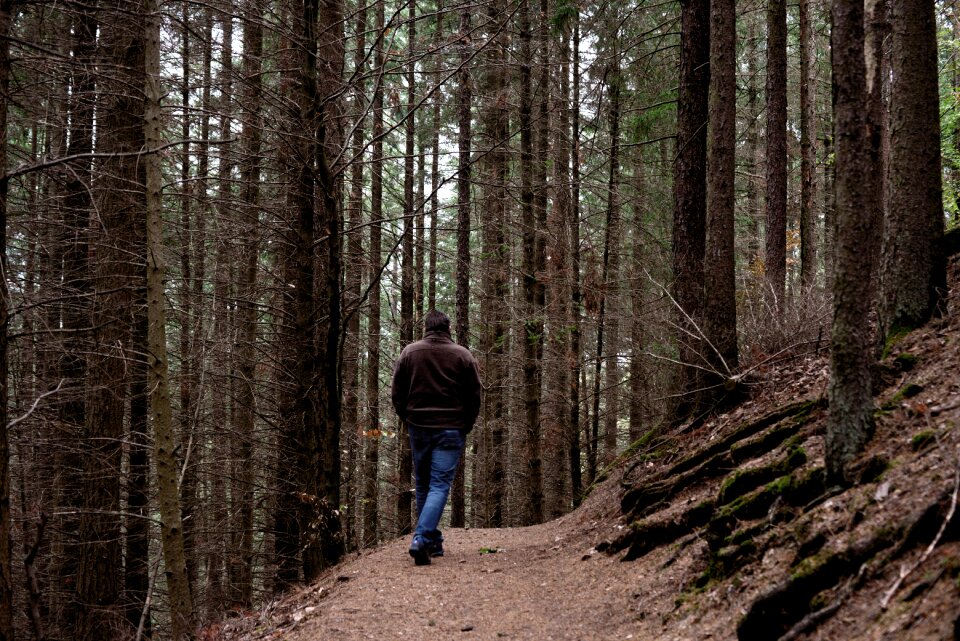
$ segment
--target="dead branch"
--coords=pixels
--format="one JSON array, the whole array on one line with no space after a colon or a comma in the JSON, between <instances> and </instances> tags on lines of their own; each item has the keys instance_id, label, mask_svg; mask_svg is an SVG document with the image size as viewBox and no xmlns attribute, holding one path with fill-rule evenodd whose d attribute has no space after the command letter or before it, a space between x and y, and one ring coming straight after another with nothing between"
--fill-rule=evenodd
<instances>
[{"instance_id":1,"label":"dead branch","mask_svg":"<svg viewBox=\"0 0 960 641\"><path fill-rule=\"evenodd\" d=\"M919 559L909 566L901 565L898 577L894 583L883 596L880 605L882 610L886 610L890 602L903 583L905 579L927 560L940 541L956 510L958 495L960 488L960 464L958 464L955 473L955 481L949 510L938 532Z\"/></svg>"}]
</instances>

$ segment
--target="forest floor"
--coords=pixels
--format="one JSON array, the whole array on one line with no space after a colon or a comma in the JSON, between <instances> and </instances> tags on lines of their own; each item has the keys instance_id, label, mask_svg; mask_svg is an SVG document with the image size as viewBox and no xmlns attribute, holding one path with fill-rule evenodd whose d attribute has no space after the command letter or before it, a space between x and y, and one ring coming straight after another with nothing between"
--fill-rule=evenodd
<instances>
[{"instance_id":1,"label":"forest floor","mask_svg":"<svg viewBox=\"0 0 960 641\"><path fill-rule=\"evenodd\" d=\"M747 639L894 640L960 639L960 515L955 515L960 473L960 268L955 257L951 265L951 315L898 340L878 369L876 434L853 468L858 481L850 488L825 488L822 475L828 372L826 348L757 373L750 398L733 411L659 441L650 441L614 466L577 511L554 521L529 528L446 530L446 556L416 568L407 554L408 540L396 540L349 558L318 582L288 594L257 613L206 627L204 638L227 641L405 639L656 640Z\"/></svg>"}]
</instances>

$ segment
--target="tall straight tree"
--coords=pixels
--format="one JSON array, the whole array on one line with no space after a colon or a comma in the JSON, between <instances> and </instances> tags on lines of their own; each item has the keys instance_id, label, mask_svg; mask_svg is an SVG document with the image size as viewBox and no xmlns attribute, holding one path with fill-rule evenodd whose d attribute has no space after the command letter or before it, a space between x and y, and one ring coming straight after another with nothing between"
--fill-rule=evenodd
<instances>
[{"instance_id":1,"label":"tall straight tree","mask_svg":"<svg viewBox=\"0 0 960 641\"><path fill-rule=\"evenodd\" d=\"M456 293L456 326L457 344L469 349L470 255L471 203L471 127L472 83L469 62L471 51L469 34L471 26L471 0L466 0L461 7L460 20L460 41L459 45L460 61L457 96L458 126L457 217ZM463 527L465 523L465 461L462 457L458 466L452 490L451 527Z\"/></svg>"},{"instance_id":2,"label":"tall straight tree","mask_svg":"<svg viewBox=\"0 0 960 641\"><path fill-rule=\"evenodd\" d=\"M349 218L346 248L348 259L345 265L344 292L344 310L349 316L344 339L343 372L343 410L344 436L350 439L350 451L349 474L346 480L352 499L363 493L359 486L363 480L356 475L357 468L362 471L357 444L362 446L365 439L371 436L361 428L359 413L360 388L359 379L360 353L360 308L362 301L361 285L364 265L362 234L363 208L363 182L364 168L363 157L366 113L366 84L362 79L365 70L367 15L366 7L358 9L356 20L356 43L354 51L354 73L359 76L354 88L354 102L356 111L351 144L350 191L348 209ZM351 503L346 511L346 524L355 523L357 528L361 529L362 517L354 507L363 504L351 499Z\"/></svg>"},{"instance_id":3,"label":"tall straight tree","mask_svg":"<svg viewBox=\"0 0 960 641\"><path fill-rule=\"evenodd\" d=\"M13 583L10 547L11 518L10 507L10 466L7 408L8 394L8 335L9 293L7 283L7 210L8 180L5 174L7 167L7 154L6 150L8 103L11 68L9 36L12 22L12 0L0 0L0 132L3 136L4 143L0 148L0 266L2 270L0 277L0 641L14 641L13 614Z\"/></svg>"},{"instance_id":4,"label":"tall straight tree","mask_svg":"<svg viewBox=\"0 0 960 641\"><path fill-rule=\"evenodd\" d=\"M385 59L383 36L385 17L384 0L377 0L375 12L375 66L377 73L372 100L372 117L371 182L370 197L371 215L369 249L370 277L370 289L368 297L368 318L366 392L368 407L367 423L371 432L366 440L365 454L364 523L364 545L375 545L379 537L379 456L381 439L379 406L380 398L381 290L380 270L382 257L381 247L383 192L383 96L382 75Z\"/></svg>"},{"instance_id":5,"label":"tall straight tree","mask_svg":"<svg viewBox=\"0 0 960 641\"><path fill-rule=\"evenodd\" d=\"M937 26L934 0L890 0L890 20L892 27L892 78L890 92L891 126L890 187L882 256L880 323L881 339L918 327L934 315L942 313L946 287L946 265L941 244L944 228L942 197L938 79Z\"/></svg>"},{"instance_id":6,"label":"tall straight tree","mask_svg":"<svg viewBox=\"0 0 960 641\"><path fill-rule=\"evenodd\" d=\"M102 99L98 108L99 132L96 149L107 156L99 165L101 174L96 194L99 228L96 232L96 264L93 268L92 341L89 357L87 408L83 436L81 516L79 530L81 547L77 584L79 614L76 626L76 639L102 638L105 631L118 635L126 626L120 615L121 522L117 515L121 510L122 448L127 390L132 378L129 356L134 325L138 323L143 308L135 303L144 283L142 212L145 208L143 164L135 156L144 149L143 91L130 89L144 87L144 9L141 1L136 4L113 2L102 8L100 32L102 47L110 62L98 85Z\"/></svg>"},{"instance_id":7,"label":"tall straight tree","mask_svg":"<svg viewBox=\"0 0 960 641\"><path fill-rule=\"evenodd\" d=\"M710 46L709 147L707 194L706 249L704 267L705 298L704 311L705 335L710 344L705 348L707 361L711 364L710 386L721 393L709 393L716 399L723 393L715 387L729 380L738 365L734 236L735 200L734 183L735 175L736 119L736 23L735 0L711 0Z\"/></svg>"},{"instance_id":8,"label":"tall straight tree","mask_svg":"<svg viewBox=\"0 0 960 641\"><path fill-rule=\"evenodd\" d=\"M799 224L800 232L801 266L800 277L802 289L806 292L813 286L816 272L815 203L815 180L816 176L814 143L816 139L815 122L815 112L816 96L813 69L814 56L813 35L810 12L811 0L799 0L800 54L800 115L801 179L800 216Z\"/></svg>"},{"instance_id":9,"label":"tall straight tree","mask_svg":"<svg viewBox=\"0 0 960 641\"><path fill-rule=\"evenodd\" d=\"M844 482L847 463L863 448L873 430L873 401L871 387L868 314L871 306L871 297L864 295L862 283L871 279L875 260L872 250L864 250L875 231L871 228L876 217L862 204L869 201L865 180L873 170L865 136L864 102L866 97L866 78L864 52L864 13L862 0L835 0L832 7L833 96L836 134L836 261L833 290L833 320L831 340L831 371L825 457L829 480L836 482Z\"/></svg>"},{"instance_id":10,"label":"tall straight tree","mask_svg":"<svg viewBox=\"0 0 960 641\"><path fill-rule=\"evenodd\" d=\"M580 232L580 107L581 83L579 58L580 46L580 15L576 10L573 15L572 42L572 106L570 139L571 155L571 204L569 215L571 258L571 314L570 318L571 332L568 354L568 362L571 368L569 394L570 425L567 440L571 495L575 506L581 501L582 487L580 431L581 359L581 329L582 307Z\"/></svg>"},{"instance_id":11,"label":"tall straight tree","mask_svg":"<svg viewBox=\"0 0 960 641\"><path fill-rule=\"evenodd\" d=\"M160 513L162 550L170 604L172 639L179 641L192 638L195 626L192 598L188 576L179 493L179 470L172 417L166 339L166 304L164 280L165 271L162 210L162 180L159 151L161 144L160 27L161 18L157 0L144 0L145 31L143 36L145 65L144 120L146 211L148 354L151 421L154 432L157 493Z\"/></svg>"},{"instance_id":12,"label":"tall straight tree","mask_svg":"<svg viewBox=\"0 0 960 641\"><path fill-rule=\"evenodd\" d=\"M532 69L533 63L531 13L530 0L523 0L519 7L520 33L520 115L521 145L520 156L522 244L523 260L521 268L524 299L523 330L523 399L525 418L522 439L523 456L527 467L523 496L522 521L528 523L540 523L543 517L542 462L540 452L540 424L542 329L541 309L537 308L537 301L542 299L543 284L538 277L539 256L543 251L542 237L538 233L535 207Z\"/></svg>"},{"instance_id":13,"label":"tall straight tree","mask_svg":"<svg viewBox=\"0 0 960 641\"><path fill-rule=\"evenodd\" d=\"M700 344L697 327L702 317L703 269L705 248L707 131L709 82L709 33L710 0L684 0L681 4L680 80L677 109L677 136L674 166L673 269L672 294L678 308L678 347L680 366L674 386L675 396L669 411L671 421L681 421L697 409L701 377L698 370Z\"/></svg>"},{"instance_id":14,"label":"tall straight tree","mask_svg":"<svg viewBox=\"0 0 960 641\"><path fill-rule=\"evenodd\" d=\"M481 363L488 394L484 398L481 433L473 437L483 439L484 444L473 464L482 471L474 512L477 525L488 527L501 527L505 524L507 403L500 391L506 380L505 347L507 340L507 327L500 302L508 298L508 248L505 231L509 158L504 142L509 135L508 85L505 64L507 54L505 40L502 35L504 0L495 0L487 4L486 15L490 43L484 51L480 74L480 131L477 137L483 148L491 150L479 157L482 239L481 268L482 288L481 310L483 327L479 349L483 359Z\"/></svg>"},{"instance_id":15,"label":"tall straight tree","mask_svg":"<svg viewBox=\"0 0 960 641\"><path fill-rule=\"evenodd\" d=\"M66 395L59 407L60 436L64 446L56 448L53 456L54 464L62 473L56 475L55 495L57 503L64 506L79 505L81 459L75 444L85 422L85 396L83 384L86 372L87 337L83 331L89 326L89 296L91 292L90 255L91 178L92 164L91 160L80 160L73 164L64 186L62 213L64 223L62 269L65 294L77 298L74 303L63 308L62 323L67 335L64 341L64 356L57 374L72 393ZM69 140L66 150L68 155L81 157L93 151L94 135L94 106L96 102L96 72L94 62L97 52L97 34L96 3L91 3L79 9L73 21L71 55L77 65L71 75ZM147 564L148 522L144 518L131 518L127 530L127 557L125 587L128 599L143 602L148 588ZM65 532L62 551L56 562L57 580L66 585L73 584L80 550L75 539L79 517L67 514L54 518L51 530ZM140 496L136 490L147 483L134 485L128 496L128 512L136 517L146 515L146 496ZM78 607L74 599L66 605L62 623L70 628ZM146 454L146 449L139 445L131 448L131 458L135 463L138 454Z\"/></svg>"},{"instance_id":16,"label":"tall straight tree","mask_svg":"<svg viewBox=\"0 0 960 641\"><path fill-rule=\"evenodd\" d=\"M766 145L766 214L765 260L766 290L769 308L776 314L783 309L786 277L786 214L787 192L787 23L786 0L769 0L767 12Z\"/></svg>"},{"instance_id":17,"label":"tall straight tree","mask_svg":"<svg viewBox=\"0 0 960 641\"><path fill-rule=\"evenodd\" d=\"M414 340L414 223L415 215L414 192L415 108L415 76L416 0L408 0L408 64L406 73L408 85L405 141L403 195L404 211L401 247L400 336L401 344L405 346ZM397 522L397 534L403 535L411 532L412 516L412 457L407 426L399 420L397 445L398 457L399 490L396 496Z\"/></svg>"},{"instance_id":18,"label":"tall straight tree","mask_svg":"<svg viewBox=\"0 0 960 641\"><path fill-rule=\"evenodd\" d=\"M260 160L263 125L261 112L263 36L258 0L246 0L243 8L242 105L241 118L240 199L237 214L240 239L238 243L236 319L237 327L235 398L235 433L232 439L232 460L235 466L231 473L231 511L233 518L231 529L231 552L239 558L237 579L240 585L252 587L254 536L254 491L255 483L253 453L256 407L257 268L258 262L261 164Z\"/></svg>"},{"instance_id":19,"label":"tall straight tree","mask_svg":"<svg viewBox=\"0 0 960 641\"><path fill-rule=\"evenodd\" d=\"M342 155L343 138L340 96L343 91L343 76L345 55L343 30L344 10L342 0L327 0L317 7L316 33L306 40L316 37L318 79L317 110L317 139L316 180L319 207L318 230L321 235L319 247L322 276L318 283L320 294L317 315L316 325L318 329L316 337L320 366L315 383L318 391L318 442L321 448L320 466L314 468L315 481L321 501L317 516L320 526L316 535L320 539L321 569L330 567L339 562L346 548L338 514L341 503L340 481L341 477L340 438L342 426L340 355L342 317L341 304L341 285L343 273L341 250L341 178L343 167L333 162ZM316 578L312 571L304 574L308 580Z\"/></svg>"}]
</instances>

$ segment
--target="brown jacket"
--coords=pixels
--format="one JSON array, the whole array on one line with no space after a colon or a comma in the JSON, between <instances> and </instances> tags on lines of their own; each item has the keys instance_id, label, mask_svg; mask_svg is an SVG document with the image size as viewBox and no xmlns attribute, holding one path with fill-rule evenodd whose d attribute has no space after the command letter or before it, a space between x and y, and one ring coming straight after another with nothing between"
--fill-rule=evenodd
<instances>
[{"instance_id":1,"label":"brown jacket","mask_svg":"<svg viewBox=\"0 0 960 641\"><path fill-rule=\"evenodd\" d=\"M424 338L405 347L396 363L393 375L391 395L393 405L399 417L410 425L427 428L471 430L478 415L481 402L481 386L477 361L467 349L454 343L446 332L427 332Z\"/></svg>"}]
</instances>

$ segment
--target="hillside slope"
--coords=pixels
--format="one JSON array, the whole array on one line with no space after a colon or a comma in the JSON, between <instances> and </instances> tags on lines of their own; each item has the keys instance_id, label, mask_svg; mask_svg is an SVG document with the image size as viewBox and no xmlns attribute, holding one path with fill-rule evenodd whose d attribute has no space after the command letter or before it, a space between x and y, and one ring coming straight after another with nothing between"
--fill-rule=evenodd
<instances>
[{"instance_id":1,"label":"hillside slope","mask_svg":"<svg viewBox=\"0 0 960 641\"><path fill-rule=\"evenodd\" d=\"M892 346L879 371L877 434L855 466L858 484L845 490L825 488L822 473L827 365L825 352L772 370L744 405L676 438L644 444L612 470L576 513L533 528L448 531L448 554L430 566L415 568L406 553L406 540L397 540L346 561L320 582L288 595L257 614L206 628L207 639L284 639L294 641L337 639L683 639L960 639L960 517L955 516L960 466L960 320L956 314L906 336ZM951 265L951 283L959 283L956 258ZM955 285L950 307L957 311L960 298Z\"/></svg>"}]
</instances>

